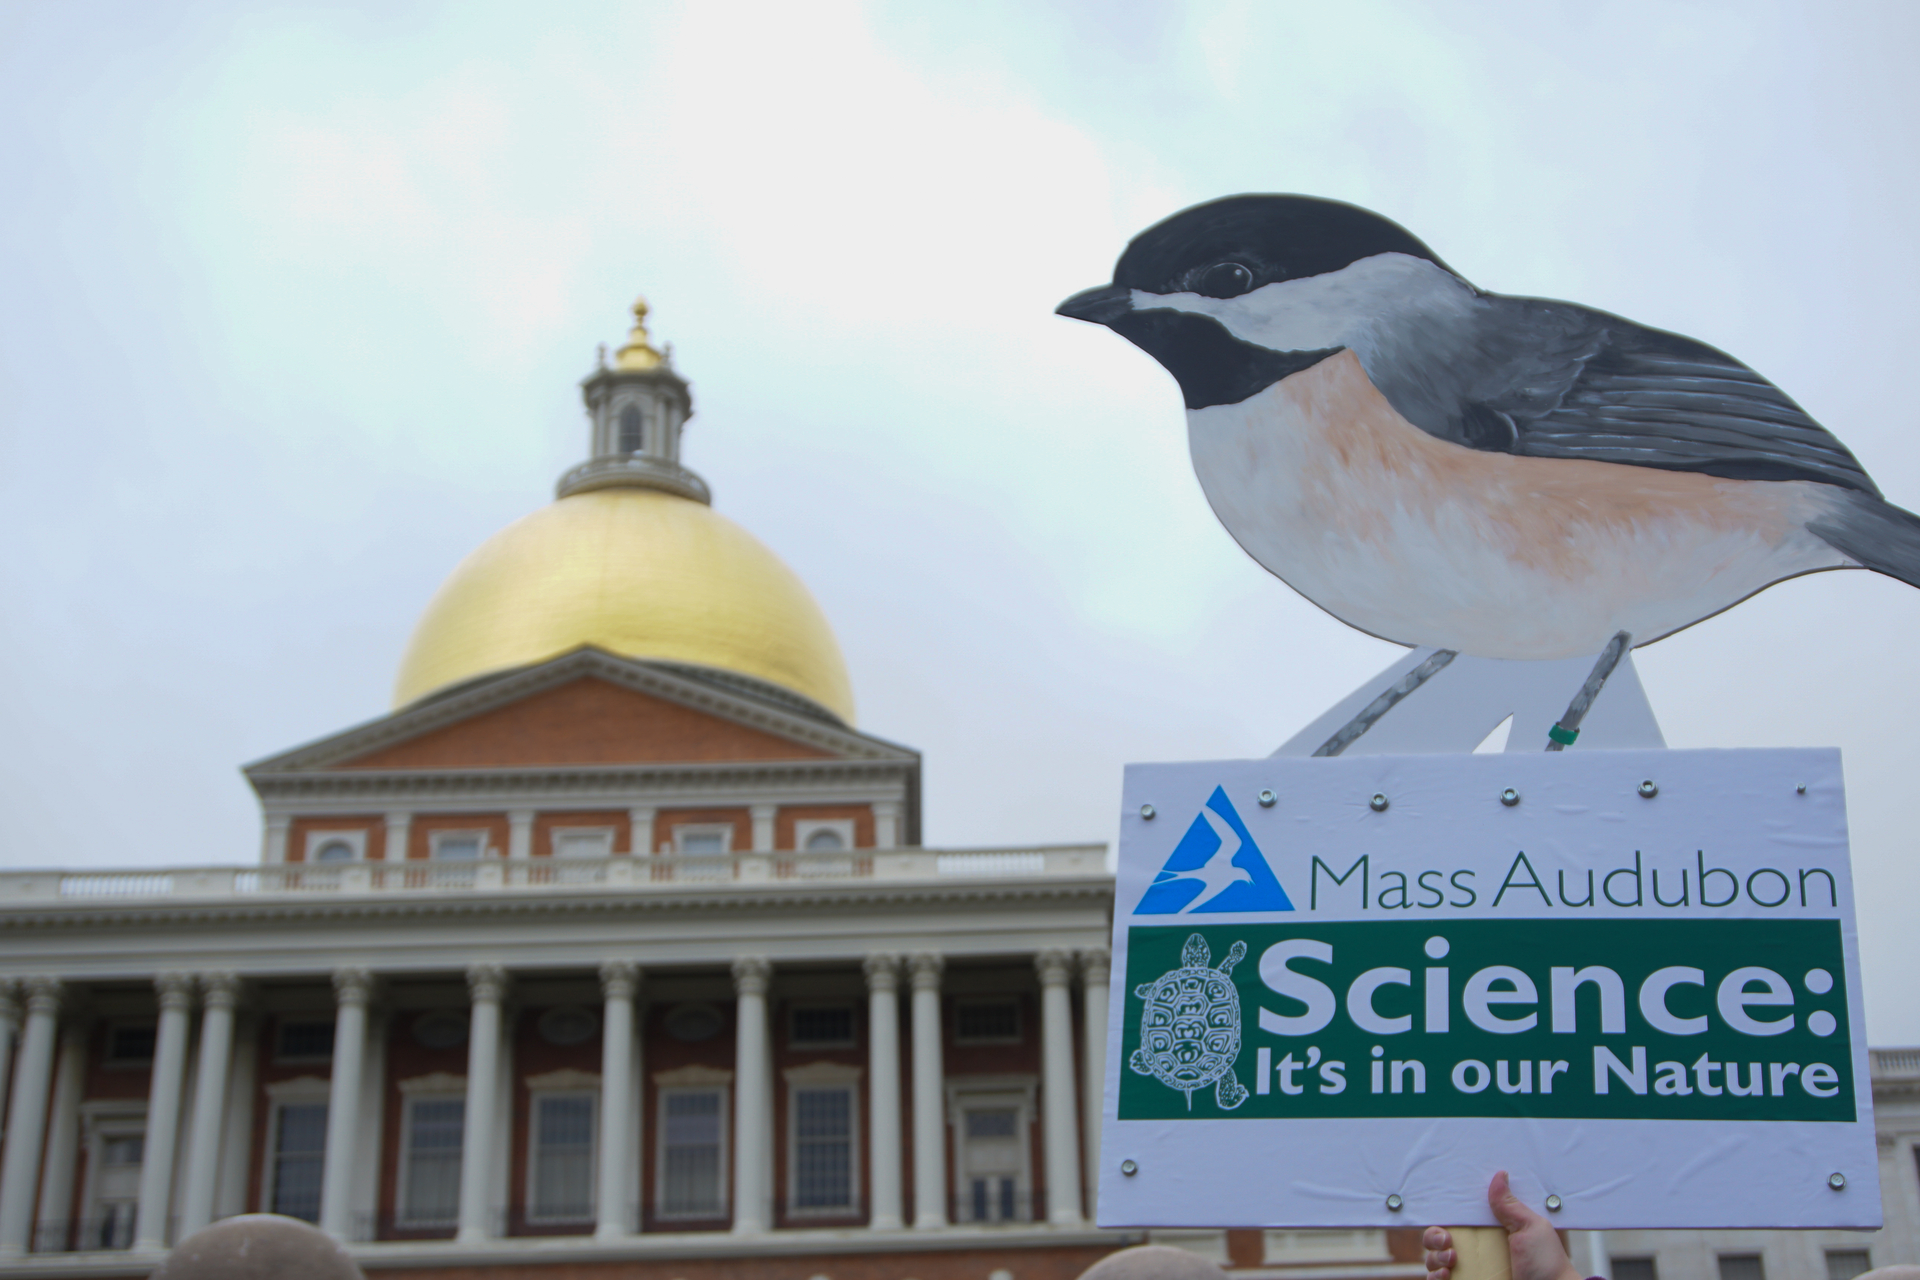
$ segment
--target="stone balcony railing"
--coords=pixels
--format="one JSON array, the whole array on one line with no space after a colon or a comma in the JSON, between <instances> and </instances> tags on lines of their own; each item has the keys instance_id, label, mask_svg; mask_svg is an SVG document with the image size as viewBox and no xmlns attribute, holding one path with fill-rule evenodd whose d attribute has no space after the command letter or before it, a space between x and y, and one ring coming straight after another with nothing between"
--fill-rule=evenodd
<instances>
[{"instance_id":1,"label":"stone balcony railing","mask_svg":"<svg viewBox=\"0 0 1920 1280\"><path fill-rule=\"evenodd\" d=\"M624 891L835 881L918 882L988 878L1081 877L1106 875L1106 847L1099 845L952 850L913 849L816 852L781 851L639 856L449 859L112 870L33 870L0 872L0 902L13 904L170 898L222 899L271 895L576 891L596 887Z\"/></svg>"}]
</instances>

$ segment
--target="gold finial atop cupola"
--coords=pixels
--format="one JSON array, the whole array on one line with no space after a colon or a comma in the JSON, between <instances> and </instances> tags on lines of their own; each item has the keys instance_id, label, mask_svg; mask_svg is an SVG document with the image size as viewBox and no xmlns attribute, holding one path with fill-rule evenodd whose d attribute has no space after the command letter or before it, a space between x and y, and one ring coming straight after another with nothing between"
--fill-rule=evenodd
<instances>
[{"instance_id":1,"label":"gold finial atop cupola","mask_svg":"<svg viewBox=\"0 0 1920 1280\"><path fill-rule=\"evenodd\" d=\"M636 299L631 308L635 322L625 345L616 353L614 368L625 371L645 371L661 367L666 358L651 345L645 322L651 308L644 297Z\"/></svg>"}]
</instances>

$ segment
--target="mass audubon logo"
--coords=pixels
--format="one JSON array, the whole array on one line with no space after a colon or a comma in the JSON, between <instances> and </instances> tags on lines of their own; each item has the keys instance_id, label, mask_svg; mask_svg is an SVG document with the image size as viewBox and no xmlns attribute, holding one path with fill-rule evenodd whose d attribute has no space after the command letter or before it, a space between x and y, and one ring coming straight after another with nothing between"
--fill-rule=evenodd
<instances>
[{"instance_id":1,"label":"mass audubon logo","mask_svg":"<svg viewBox=\"0 0 1920 1280\"><path fill-rule=\"evenodd\" d=\"M1136 908L1135 915L1170 915L1295 910L1292 902L1221 786L1216 788L1160 869Z\"/></svg>"}]
</instances>

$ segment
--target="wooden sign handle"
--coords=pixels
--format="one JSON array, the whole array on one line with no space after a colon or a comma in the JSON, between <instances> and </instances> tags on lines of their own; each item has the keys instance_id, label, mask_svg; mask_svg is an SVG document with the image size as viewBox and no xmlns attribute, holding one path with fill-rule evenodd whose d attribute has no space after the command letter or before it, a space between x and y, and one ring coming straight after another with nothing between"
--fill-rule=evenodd
<instances>
[{"instance_id":1,"label":"wooden sign handle","mask_svg":"<svg viewBox=\"0 0 1920 1280\"><path fill-rule=\"evenodd\" d=\"M1511 1280L1511 1264L1506 1230L1501 1227L1468 1226L1448 1228L1456 1258L1451 1280Z\"/></svg>"}]
</instances>

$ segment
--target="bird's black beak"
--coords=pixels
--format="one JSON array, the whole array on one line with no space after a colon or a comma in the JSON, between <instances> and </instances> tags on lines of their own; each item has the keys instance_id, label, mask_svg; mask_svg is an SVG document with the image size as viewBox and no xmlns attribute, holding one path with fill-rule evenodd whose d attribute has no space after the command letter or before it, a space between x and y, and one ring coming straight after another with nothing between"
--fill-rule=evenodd
<instances>
[{"instance_id":1,"label":"bird's black beak","mask_svg":"<svg viewBox=\"0 0 1920 1280\"><path fill-rule=\"evenodd\" d=\"M1093 323L1108 325L1132 312L1131 290L1117 285L1107 285L1083 291L1069 298L1056 308L1056 314Z\"/></svg>"}]
</instances>

